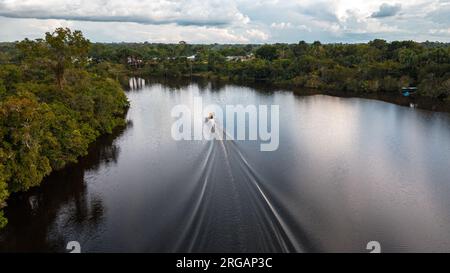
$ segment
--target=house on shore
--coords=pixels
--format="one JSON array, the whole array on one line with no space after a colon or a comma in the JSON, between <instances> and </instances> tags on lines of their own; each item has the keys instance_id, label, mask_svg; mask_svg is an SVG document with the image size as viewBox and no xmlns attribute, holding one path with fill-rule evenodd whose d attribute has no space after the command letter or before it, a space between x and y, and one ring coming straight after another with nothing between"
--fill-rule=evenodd
<instances>
[{"instance_id":1,"label":"house on shore","mask_svg":"<svg viewBox=\"0 0 450 273\"><path fill-rule=\"evenodd\" d=\"M142 66L144 62L143 61L142 59L132 56L128 56L130 57L127 57L127 63L129 66L138 67Z\"/></svg>"}]
</instances>

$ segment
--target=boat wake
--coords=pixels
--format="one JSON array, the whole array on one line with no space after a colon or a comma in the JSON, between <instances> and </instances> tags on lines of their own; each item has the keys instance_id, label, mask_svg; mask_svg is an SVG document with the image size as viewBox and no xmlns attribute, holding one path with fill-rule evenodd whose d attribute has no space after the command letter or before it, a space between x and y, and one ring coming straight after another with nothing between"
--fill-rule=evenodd
<instances>
[{"instance_id":1,"label":"boat wake","mask_svg":"<svg viewBox=\"0 0 450 273\"><path fill-rule=\"evenodd\" d=\"M301 252L305 250L284 220L273 203L270 194L263 186L267 184L250 163L240 149L237 143L230 138L221 126L217 124L215 133L227 135L227 140L212 140L207 142L207 146L202 154L202 160L194 176L195 189L189 202L190 205L184 230L174 251L183 252Z\"/></svg>"}]
</instances>

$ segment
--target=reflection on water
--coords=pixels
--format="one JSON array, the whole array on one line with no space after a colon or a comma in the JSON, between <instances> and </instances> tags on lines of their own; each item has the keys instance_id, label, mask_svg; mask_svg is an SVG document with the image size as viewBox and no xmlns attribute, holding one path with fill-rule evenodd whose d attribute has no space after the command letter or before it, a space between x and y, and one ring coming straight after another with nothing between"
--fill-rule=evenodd
<instances>
[{"instance_id":1,"label":"reflection on water","mask_svg":"<svg viewBox=\"0 0 450 273\"><path fill-rule=\"evenodd\" d=\"M146 84L145 79L140 78L136 78L134 77L129 79L129 88L130 90L134 90L143 88Z\"/></svg>"},{"instance_id":2,"label":"reflection on water","mask_svg":"<svg viewBox=\"0 0 450 273\"><path fill-rule=\"evenodd\" d=\"M247 87L200 80L188 81L132 79L127 93L131 104L127 117L130 125L114 135L105 137L92 146L89 155L73 165L48 177L42 186L27 193L13 195L5 212L11 223L0 235L0 251L65 251L65 243L74 240L79 241L83 251L170 252L310 252L345 251L366 252L367 241L379 241L383 251L450 251L450 173L448 169L450 158L450 116L367 99L341 98L319 95L303 97L261 86ZM174 141L171 137L171 126L174 120L170 115L172 107L179 104L193 105L193 96L201 96L205 104L280 105L280 146L276 152L259 152L259 141Z\"/></svg>"},{"instance_id":3,"label":"reflection on water","mask_svg":"<svg viewBox=\"0 0 450 273\"><path fill-rule=\"evenodd\" d=\"M103 168L116 164L120 148L114 143L114 139L122 134L126 128L119 128L111 135L101 137L90 147L88 155L81 158L77 164L70 165L62 170L53 172L50 176L46 178L41 187L34 188L25 193L13 194L9 200L6 215L10 223L0 235L0 251L54 251L61 252L65 250L65 246L73 230L84 230L88 233L92 230L98 229L101 225L104 209L101 198L87 191L86 174L98 171ZM131 126L129 122L127 128Z\"/></svg>"}]
</instances>

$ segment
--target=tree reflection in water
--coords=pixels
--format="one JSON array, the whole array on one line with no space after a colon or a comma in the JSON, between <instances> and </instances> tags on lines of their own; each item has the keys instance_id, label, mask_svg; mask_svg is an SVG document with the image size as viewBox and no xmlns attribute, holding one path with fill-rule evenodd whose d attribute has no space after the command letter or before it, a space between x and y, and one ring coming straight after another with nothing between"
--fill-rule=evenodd
<instances>
[{"instance_id":1,"label":"tree reflection in water","mask_svg":"<svg viewBox=\"0 0 450 273\"><path fill-rule=\"evenodd\" d=\"M6 211L6 215L9 221L8 225L0 234L0 252L7 252L13 249L20 252L54 251L63 252L67 243L67 237L73 229L86 229L97 230L102 224L105 209L101 199L97 196L88 194L85 176L89 171L95 171L102 167L117 163L120 148L115 144L115 140L125 132L133 123L129 122L125 127L116 129L113 134L103 136L91 145L88 155L79 159L78 163L70 165L61 170L54 172L45 179L40 187L34 188L27 192L14 194L10 197ZM91 234L89 231L84 234Z\"/></svg>"}]
</instances>

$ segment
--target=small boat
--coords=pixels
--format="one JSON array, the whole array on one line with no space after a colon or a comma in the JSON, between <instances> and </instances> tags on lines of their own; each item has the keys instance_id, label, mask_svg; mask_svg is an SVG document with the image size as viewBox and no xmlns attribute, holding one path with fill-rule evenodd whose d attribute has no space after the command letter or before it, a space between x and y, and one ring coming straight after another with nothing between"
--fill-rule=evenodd
<instances>
[{"instance_id":1,"label":"small boat","mask_svg":"<svg viewBox=\"0 0 450 273\"><path fill-rule=\"evenodd\" d=\"M206 118L205 116L205 123L209 121L214 119L214 113L210 112Z\"/></svg>"},{"instance_id":2,"label":"small boat","mask_svg":"<svg viewBox=\"0 0 450 273\"><path fill-rule=\"evenodd\" d=\"M401 93L403 95L401 96L408 97L416 93L417 91L417 87L402 87Z\"/></svg>"},{"instance_id":3,"label":"small boat","mask_svg":"<svg viewBox=\"0 0 450 273\"><path fill-rule=\"evenodd\" d=\"M214 113L210 112L206 118L205 119L205 123L209 123L209 125L211 128L211 133L214 133L215 131L215 124Z\"/></svg>"}]
</instances>

